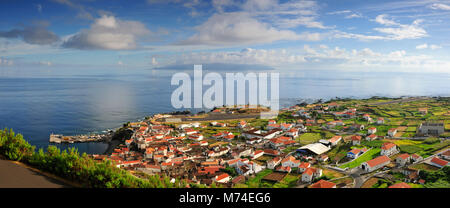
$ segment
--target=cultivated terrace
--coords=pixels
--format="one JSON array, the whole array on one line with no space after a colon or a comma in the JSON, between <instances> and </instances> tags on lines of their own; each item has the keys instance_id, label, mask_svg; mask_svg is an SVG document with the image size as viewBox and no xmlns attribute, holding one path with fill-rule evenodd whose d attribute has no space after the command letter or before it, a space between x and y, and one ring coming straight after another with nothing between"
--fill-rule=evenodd
<instances>
[{"instance_id":1,"label":"cultivated terrace","mask_svg":"<svg viewBox=\"0 0 450 208\"><path fill-rule=\"evenodd\" d=\"M96 160L111 160L120 168L128 170L137 177L158 174L168 176L173 179L185 180L191 184L224 187L260 187L357 188L361 187L370 188L450 187L449 170L448 163L450 159L450 98L415 97L411 98L384 98L374 97L369 99L334 99L324 103L320 102L312 104L303 103L280 110L278 116L266 119L248 116L261 111L250 106L220 107L202 115L182 115L158 114L140 122L128 123L125 128L132 130L133 134L117 147L111 155L91 155Z\"/></svg>"}]
</instances>

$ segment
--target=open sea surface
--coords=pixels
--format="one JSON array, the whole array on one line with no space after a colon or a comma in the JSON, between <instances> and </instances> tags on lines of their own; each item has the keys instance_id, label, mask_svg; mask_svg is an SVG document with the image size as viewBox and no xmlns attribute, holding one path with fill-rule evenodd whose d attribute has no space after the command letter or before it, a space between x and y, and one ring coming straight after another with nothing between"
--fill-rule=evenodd
<instances>
[{"instance_id":1,"label":"open sea surface","mask_svg":"<svg viewBox=\"0 0 450 208\"><path fill-rule=\"evenodd\" d=\"M47 147L50 133L70 135L98 132L119 127L124 123L141 119L152 114L177 110L172 107L170 101L172 91L178 86L170 86L170 76L158 75L150 70L137 70L118 73L93 73L86 75L58 75L44 74L25 76L18 74L5 73L0 70L0 128L12 128L15 132L20 133L33 145L40 147ZM282 107L298 103L304 99L328 99L337 97L366 98L373 96L397 97L402 96L450 96L450 74L390 73L367 73L349 72L331 73L327 71L301 72L295 76L280 74L280 103ZM80 143L78 144L59 144L61 148L77 147L80 152L95 153L103 153L109 145L105 143Z\"/></svg>"}]
</instances>

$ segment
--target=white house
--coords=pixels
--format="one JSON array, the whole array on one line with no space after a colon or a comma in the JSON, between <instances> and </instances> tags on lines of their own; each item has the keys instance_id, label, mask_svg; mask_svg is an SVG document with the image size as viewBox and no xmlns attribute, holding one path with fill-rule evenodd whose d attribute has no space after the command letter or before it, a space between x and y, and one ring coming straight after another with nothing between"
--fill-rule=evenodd
<instances>
[{"instance_id":1,"label":"white house","mask_svg":"<svg viewBox=\"0 0 450 208\"><path fill-rule=\"evenodd\" d=\"M227 173L223 173L223 174L215 176L214 181L216 181L218 183L227 183L229 182L231 178Z\"/></svg>"},{"instance_id":2,"label":"white house","mask_svg":"<svg viewBox=\"0 0 450 208\"><path fill-rule=\"evenodd\" d=\"M366 136L366 140L368 141L372 141L376 139L377 139L377 135L374 134L370 134L372 135Z\"/></svg>"},{"instance_id":3,"label":"white house","mask_svg":"<svg viewBox=\"0 0 450 208\"><path fill-rule=\"evenodd\" d=\"M383 143L382 147L381 145L381 150L380 155L383 155L390 156L394 154L397 154L398 153L398 149L397 149L395 144L394 143L386 142L388 143Z\"/></svg>"},{"instance_id":4,"label":"white house","mask_svg":"<svg viewBox=\"0 0 450 208\"><path fill-rule=\"evenodd\" d=\"M287 157L281 161L282 166L298 167L300 163L300 161L295 159L295 157L291 156L289 156Z\"/></svg>"},{"instance_id":5,"label":"white house","mask_svg":"<svg viewBox=\"0 0 450 208\"><path fill-rule=\"evenodd\" d=\"M299 130L296 128L291 128L287 133L287 135L293 137L294 138L298 136L298 134Z\"/></svg>"},{"instance_id":6,"label":"white house","mask_svg":"<svg viewBox=\"0 0 450 208\"><path fill-rule=\"evenodd\" d=\"M383 156L378 156L378 157L368 161L367 162L363 162L360 166L361 169L366 172L370 172L380 168L390 163L390 158L385 155L381 155Z\"/></svg>"},{"instance_id":7,"label":"white house","mask_svg":"<svg viewBox=\"0 0 450 208\"><path fill-rule=\"evenodd\" d=\"M360 145L361 143L361 136L357 135L355 135L351 137L352 143L352 145Z\"/></svg>"},{"instance_id":8,"label":"white house","mask_svg":"<svg viewBox=\"0 0 450 208\"><path fill-rule=\"evenodd\" d=\"M394 137L397 132L397 129L396 128L392 128L388 130L388 136L393 137Z\"/></svg>"},{"instance_id":9,"label":"white house","mask_svg":"<svg viewBox=\"0 0 450 208\"><path fill-rule=\"evenodd\" d=\"M275 169L276 166L279 165L282 159L281 157L276 157L271 160L267 162L267 168L271 169Z\"/></svg>"},{"instance_id":10,"label":"white house","mask_svg":"<svg viewBox=\"0 0 450 208\"><path fill-rule=\"evenodd\" d=\"M347 157L355 159L357 158L366 152L368 150L365 148L361 149L353 149L347 153Z\"/></svg>"},{"instance_id":11,"label":"white house","mask_svg":"<svg viewBox=\"0 0 450 208\"><path fill-rule=\"evenodd\" d=\"M253 152L252 159L255 159L260 157L264 155L264 151L262 150L257 150Z\"/></svg>"},{"instance_id":12,"label":"white house","mask_svg":"<svg viewBox=\"0 0 450 208\"><path fill-rule=\"evenodd\" d=\"M333 147L334 146L336 145L342 140L342 136L335 136L330 139L329 140L329 141Z\"/></svg>"},{"instance_id":13,"label":"white house","mask_svg":"<svg viewBox=\"0 0 450 208\"><path fill-rule=\"evenodd\" d=\"M384 118L379 117L377 120L377 124L384 124Z\"/></svg>"},{"instance_id":14,"label":"white house","mask_svg":"<svg viewBox=\"0 0 450 208\"><path fill-rule=\"evenodd\" d=\"M370 127L369 129L368 127L368 134L375 134L377 131L378 130L374 127Z\"/></svg>"},{"instance_id":15,"label":"white house","mask_svg":"<svg viewBox=\"0 0 450 208\"><path fill-rule=\"evenodd\" d=\"M322 170L319 168L307 168L302 174L302 182L304 182L308 183L312 182L314 178L320 177L322 174Z\"/></svg>"},{"instance_id":16,"label":"white house","mask_svg":"<svg viewBox=\"0 0 450 208\"><path fill-rule=\"evenodd\" d=\"M298 172L302 173L307 169L311 167L311 164L306 162L302 162L298 167Z\"/></svg>"},{"instance_id":17,"label":"white house","mask_svg":"<svg viewBox=\"0 0 450 208\"><path fill-rule=\"evenodd\" d=\"M400 155L395 159L395 160L398 165L403 166L407 164L410 160L411 156L409 154L405 153Z\"/></svg>"}]
</instances>

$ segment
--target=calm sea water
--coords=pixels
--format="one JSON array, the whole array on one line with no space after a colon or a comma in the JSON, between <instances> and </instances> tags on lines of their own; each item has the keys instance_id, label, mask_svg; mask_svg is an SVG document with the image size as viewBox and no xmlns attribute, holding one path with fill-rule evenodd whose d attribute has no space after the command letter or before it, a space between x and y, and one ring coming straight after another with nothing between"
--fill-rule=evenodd
<instances>
[{"instance_id":1,"label":"calm sea water","mask_svg":"<svg viewBox=\"0 0 450 208\"><path fill-rule=\"evenodd\" d=\"M57 75L41 74L37 76L17 76L17 74L0 73L0 128L9 127L22 134L30 143L39 147L47 147L50 133L71 135L102 131L108 129L116 128L129 121L138 120L152 114L177 110L172 108L170 101L171 92L177 87L170 86L170 76L157 75L149 70L134 71L116 73L102 73L86 75ZM336 97L366 98L373 96L386 96L390 97L407 96L450 96L450 74L373 73L358 73L354 72L338 73L331 73L326 71L301 72L295 76L280 74L280 102L282 106L298 103L300 98L305 99L328 99ZM73 146L78 148L80 152L95 153L103 153L108 145L104 143L84 143L82 144L63 144L58 146L64 148Z\"/></svg>"}]
</instances>

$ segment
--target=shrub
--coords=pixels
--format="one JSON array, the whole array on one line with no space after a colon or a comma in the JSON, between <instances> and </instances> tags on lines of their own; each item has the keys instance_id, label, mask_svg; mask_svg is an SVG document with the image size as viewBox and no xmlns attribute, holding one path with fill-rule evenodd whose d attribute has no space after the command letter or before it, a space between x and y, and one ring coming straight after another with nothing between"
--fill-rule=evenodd
<instances>
[{"instance_id":1,"label":"shrub","mask_svg":"<svg viewBox=\"0 0 450 208\"><path fill-rule=\"evenodd\" d=\"M424 143L428 144L432 144L436 143L440 141L438 138L431 137L426 139L425 138Z\"/></svg>"},{"instance_id":2,"label":"shrub","mask_svg":"<svg viewBox=\"0 0 450 208\"><path fill-rule=\"evenodd\" d=\"M87 187L102 188L162 188L185 187L187 183L183 181L176 180L175 184L170 182L170 178L165 176L161 177L157 175L148 175L146 179L137 178L126 171L116 167L111 161L107 160L101 162L97 162L92 159L84 152L81 156L76 149L72 148L62 151L55 146L49 146L46 151L40 149L36 152L34 151L35 147L30 145L20 134L15 135L11 129L0 130L0 154L5 155L8 159L22 161L37 168L70 180L75 181Z\"/></svg>"}]
</instances>

